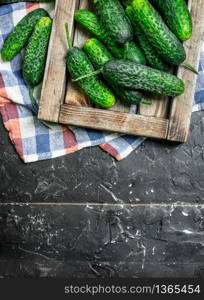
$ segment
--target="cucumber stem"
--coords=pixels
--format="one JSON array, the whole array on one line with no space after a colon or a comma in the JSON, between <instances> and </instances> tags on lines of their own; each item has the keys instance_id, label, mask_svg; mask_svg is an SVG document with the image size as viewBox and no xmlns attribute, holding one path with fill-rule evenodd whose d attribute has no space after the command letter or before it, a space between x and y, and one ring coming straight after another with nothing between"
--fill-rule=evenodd
<instances>
[{"instance_id":1,"label":"cucumber stem","mask_svg":"<svg viewBox=\"0 0 204 300\"><path fill-rule=\"evenodd\" d=\"M123 59L126 59L127 58L127 54L129 50L129 42L127 42L124 47L124 50Z\"/></svg>"},{"instance_id":2,"label":"cucumber stem","mask_svg":"<svg viewBox=\"0 0 204 300\"><path fill-rule=\"evenodd\" d=\"M83 79L84 79L95 76L99 74L103 71L103 68L99 69L93 72L80 77L76 79L72 79L73 82L77 82Z\"/></svg>"},{"instance_id":3,"label":"cucumber stem","mask_svg":"<svg viewBox=\"0 0 204 300\"><path fill-rule=\"evenodd\" d=\"M66 36L67 40L68 49L71 49L73 47L71 39L69 33L69 27L67 22L65 25Z\"/></svg>"},{"instance_id":4,"label":"cucumber stem","mask_svg":"<svg viewBox=\"0 0 204 300\"><path fill-rule=\"evenodd\" d=\"M184 63L180 65L185 68L186 68L186 69L191 71L197 75L199 75L198 71L191 65L187 63Z\"/></svg>"},{"instance_id":5,"label":"cucumber stem","mask_svg":"<svg viewBox=\"0 0 204 300\"><path fill-rule=\"evenodd\" d=\"M141 103L142 104L148 105L152 105L152 101L142 100Z\"/></svg>"}]
</instances>

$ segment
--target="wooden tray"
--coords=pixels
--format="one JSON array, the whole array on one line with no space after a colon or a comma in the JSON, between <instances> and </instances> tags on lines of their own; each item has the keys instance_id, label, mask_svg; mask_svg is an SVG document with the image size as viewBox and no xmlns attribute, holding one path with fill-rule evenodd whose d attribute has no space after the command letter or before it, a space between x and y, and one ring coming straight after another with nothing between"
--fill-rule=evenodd
<instances>
[{"instance_id":1,"label":"wooden tray","mask_svg":"<svg viewBox=\"0 0 204 300\"><path fill-rule=\"evenodd\" d=\"M39 115L39 119L63 124L124 133L155 138L165 139L180 142L184 142L187 140L189 129L196 82L196 75L182 67L178 68L177 76L185 82L186 89L184 94L173 99L166 97L153 97L153 105L140 105L139 114L137 115L129 113L129 107L119 102L119 100L111 110L99 109L92 107L89 101L80 88L67 77L65 60L67 52L67 47L65 31L65 23L68 23L75 46L82 47L84 41L89 38L89 34L83 30L80 26L75 26L73 19L74 11L79 8L86 9L90 9L90 0L56 0L55 13L46 67L41 96ZM188 41L184 43L187 54L187 62L198 68L200 54L204 33L204 0L189 0L188 4L192 15L194 30L192 38Z\"/></svg>"}]
</instances>

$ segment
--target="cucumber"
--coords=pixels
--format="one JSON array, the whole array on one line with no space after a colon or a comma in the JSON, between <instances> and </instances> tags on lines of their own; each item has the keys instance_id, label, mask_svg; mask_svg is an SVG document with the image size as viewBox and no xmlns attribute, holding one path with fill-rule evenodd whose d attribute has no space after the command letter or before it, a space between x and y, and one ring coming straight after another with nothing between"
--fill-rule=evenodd
<instances>
[{"instance_id":1,"label":"cucumber","mask_svg":"<svg viewBox=\"0 0 204 300\"><path fill-rule=\"evenodd\" d=\"M39 8L31 12L22 19L13 30L9 35L4 44L1 51L1 56L3 61L11 61L22 49L26 44L32 33L38 21L43 17L47 17L48 13L43 9Z\"/></svg>"},{"instance_id":2,"label":"cucumber","mask_svg":"<svg viewBox=\"0 0 204 300\"><path fill-rule=\"evenodd\" d=\"M33 87L39 84L43 78L46 61L47 52L49 41L52 25L52 20L48 17L42 17L38 22L32 35L30 39L27 47L25 51L24 59L23 64L23 76L26 83Z\"/></svg>"},{"instance_id":3,"label":"cucumber","mask_svg":"<svg viewBox=\"0 0 204 300\"><path fill-rule=\"evenodd\" d=\"M124 45L126 42L131 41L133 36L131 24L130 23L119 0L93 0L96 9L100 17L101 22L103 26L115 42Z\"/></svg>"},{"instance_id":4,"label":"cucumber","mask_svg":"<svg viewBox=\"0 0 204 300\"><path fill-rule=\"evenodd\" d=\"M140 27L139 24L137 24L133 14L133 10L131 6L128 6L126 9L126 13L131 21L132 22L133 30L134 33L142 49L145 54L149 67L150 65L153 69L154 68L164 71L168 70L168 66L164 63L156 51L150 43L145 35L145 34Z\"/></svg>"},{"instance_id":5,"label":"cucumber","mask_svg":"<svg viewBox=\"0 0 204 300\"><path fill-rule=\"evenodd\" d=\"M133 41L126 43L126 45L122 47L115 43L111 37L107 34L100 22L99 18L93 13L88 10L82 9L75 11L75 21L79 23L81 25L91 33L99 40L104 43L104 44L107 48L113 55L116 58L122 59L122 58L126 57L126 58L138 63L145 64L145 57L142 51Z\"/></svg>"},{"instance_id":6,"label":"cucumber","mask_svg":"<svg viewBox=\"0 0 204 300\"><path fill-rule=\"evenodd\" d=\"M151 0L150 2L160 11L164 19L168 26L175 35L182 41L187 40L192 36L192 21L191 16L186 3L185 0L173 0L175 1L169 0Z\"/></svg>"},{"instance_id":7,"label":"cucumber","mask_svg":"<svg viewBox=\"0 0 204 300\"><path fill-rule=\"evenodd\" d=\"M134 13L134 17L147 37L149 41L159 54L165 62L174 65L178 65L182 63L186 58L186 54L183 46L181 42L177 38L169 29L162 19L158 12L154 8L147 0L133 0L131 5L133 9Z\"/></svg>"},{"instance_id":8,"label":"cucumber","mask_svg":"<svg viewBox=\"0 0 204 300\"><path fill-rule=\"evenodd\" d=\"M118 99L127 104L132 105L137 105L142 102L143 103L149 105L153 104L149 101L145 101L144 99L144 95L138 91L134 90L130 90L122 88L117 85L113 85L112 83L112 88L115 94L118 98Z\"/></svg>"},{"instance_id":9,"label":"cucumber","mask_svg":"<svg viewBox=\"0 0 204 300\"><path fill-rule=\"evenodd\" d=\"M92 101L96 104L104 108L110 108L115 104L116 100L113 94L109 88L96 76L91 76L91 77L80 80L77 82L78 84ZM86 54L79 48L73 47L68 51L67 60L67 67L72 79L76 79L80 77L94 72L94 68Z\"/></svg>"},{"instance_id":10,"label":"cucumber","mask_svg":"<svg viewBox=\"0 0 204 300\"><path fill-rule=\"evenodd\" d=\"M85 9L81 9L76 11L75 12L75 16L74 14L75 21L81 25L86 29L98 39L103 42L111 53L117 58L121 58L123 57L123 53L121 49L112 39L106 32L103 27L97 15L90 11Z\"/></svg>"},{"instance_id":11,"label":"cucumber","mask_svg":"<svg viewBox=\"0 0 204 300\"><path fill-rule=\"evenodd\" d=\"M173 97L179 95L183 93L185 88L183 81L175 76L165 72L161 71L142 65L136 64L132 62L124 60L113 60L106 63L103 69L103 74L106 80L111 83L116 84L124 88L131 89L136 89Z\"/></svg>"},{"instance_id":12,"label":"cucumber","mask_svg":"<svg viewBox=\"0 0 204 300\"><path fill-rule=\"evenodd\" d=\"M92 63L96 69L100 69L109 61L113 59L113 57L112 55L100 41L95 38L91 38L84 43L83 48L83 49L88 56Z\"/></svg>"},{"instance_id":13,"label":"cucumber","mask_svg":"<svg viewBox=\"0 0 204 300\"><path fill-rule=\"evenodd\" d=\"M109 108L113 106L116 101L115 97L109 88L100 80L96 74L99 72L94 72L94 68L91 62L88 57L83 50L77 47L73 47L71 40L69 36L68 24L65 25L68 47L68 51L66 61L67 68L73 80L77 80L80 77L88 76L89 77L77 81L78 84L84 91L91 100L98 105L105 108ZM93 72L95 74L93 77Z\"/></svg>"},{"instance_id":14,"label":"cucumber","mask_svg":"<svg viewBox=\"0 0 204 300\"><path fill-rule=\"evenodd\" d=\"M125 8L130 5L131 5L131 4L133 0L120 0L120 1Z\"/></svg>"},{"instance_id":15,"label":"cucumber","mask_svg":"<svg viewBox=\"0 0 204 300\"><path fill-rule=\"evenodd\" d=\"M124 59L137 63L145 65L146 63L146 59L142 51L135 43L136 42L131 41L129 42L127 42L124 47L123 56Z\"/></svg>"},{"instance_id":16,"label":"cucumber","mask_svg":"<svg viewBox=\"0 0 204 300\"><path fill-rule=\"evenodd\" d=\"M84 45L83 48L85 52L88 56L92 63L95 67L96 69L100 69L109 61L113 59L112 55L100 41L94 38L87 40ZM133 90L127 90L122 88L117 85L113 84L115 85L110 85L116 96L122 101L129 104L137 104L144 98L142 94L140 92Z\"/></svg>"}]
</instances>

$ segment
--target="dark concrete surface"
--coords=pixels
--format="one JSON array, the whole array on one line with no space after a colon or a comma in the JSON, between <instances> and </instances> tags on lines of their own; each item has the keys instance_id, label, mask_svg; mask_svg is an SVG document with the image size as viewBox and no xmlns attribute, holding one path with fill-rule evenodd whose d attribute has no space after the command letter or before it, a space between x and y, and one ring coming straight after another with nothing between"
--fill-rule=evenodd
<instances>
[{"instance_id":1,"label":"dark concrete surface","mask_svg":"<svg viewBox=\"0 0 204 300\"><path fill-rule=\"evenodd\" d=\"M1 134L0 145L0 200L3 205L0 206L0 277L85 277L204 277L204 205L204 183L204 112L193 114L190 138L188 143L181 145L158 141L146 141L142 146L123 161L117 162L106 153L97 147L85 149L77 153L56 159L26 165L21 161L10 143L6 132L1 123L0 130ZM60 203L73 203L68 205L60 205ZM167 206L154 206L160 203ZM138 206L131 207L127 204L133 204ZM12 201L17 204L11 206ZM76 203L85 203L77 206Z\"/></svg>"}]
</instances>

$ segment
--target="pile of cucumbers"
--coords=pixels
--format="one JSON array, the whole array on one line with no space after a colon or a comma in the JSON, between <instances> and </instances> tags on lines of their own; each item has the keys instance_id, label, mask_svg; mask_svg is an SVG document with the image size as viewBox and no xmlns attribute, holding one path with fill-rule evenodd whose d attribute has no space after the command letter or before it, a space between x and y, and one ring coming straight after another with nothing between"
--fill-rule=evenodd
<instances>
[{"instance_id":1,"label":"pile of cucumbers","mask_svg":"<svg viewBox=\"0 0 204 300\"><path fill-rule=\"evenodd\" d=\"M94 0L90 0L93 4L96 13L83 9L75 11L75 21L81 25L93 35L93 38L86 41L82 49L70 46L68 51L67 60L67 67L73 80L77 82L93 102L103 107L107 108L113 106L115 102L114 97L118 98L125 103L134 104L141 102L149 104L145 99L145 93L148 92L173 97L182 94L185 89L184 82L167 71L171 68L169 67L181 65L188 66L184 62L186 58L185 50L182 42L190 38L192 34L192 22L190 13L185 0Z\"/></svg>"},{"instance_id":2,"label":"pile of cucumbers","mask_svg":"<svg viewBox=\"0 0 204 300\"><path fill-rule=\"evenodd\" d=\"M95 13L84 9L76 10L75 15L75 21L91 33L93 37L84 43L83 48L73 47L69 36L68 27L66 27L68 46L68 52L66 62L68 71L73 81L77 83L94 103L104 108L110 108L115 104L116 98L128 104L149 103L145 98L145 93L148 92L172 97L182 94L185 89L183 81L167 71L171 68L182 64L188 66L185 62L186 56L183 41L189 39L192 34L192 19L185 0L91 0ZM42 79L44 72L48 44L52 25L52 21L45 10L37 9L28 15L19 23L8 37L1 51L2 60L10 61L23 47L27 45L24 57L23 74L26 82L32 87L37 85ZM10 0L1 0L5 3Z\"/></svg>"},{"instance_id":3,"label":"pile of cucumbers","mask_svg":"<svg viewBox=\"0 0 204 300\"><path fill-rule=\"evenodd\" d=\"M31 12L24 17L16 26L13 30L8 36L1 50L1 56L3 61L8 62L14 59L17 54L25 47L25 51L23 57L23 76L27 84L32 88L38 85L42 80L44 73L45 66L49 41L50 36L52 27L52 20L46 10L40 8Z\"/></svg>"}]
</instances>

